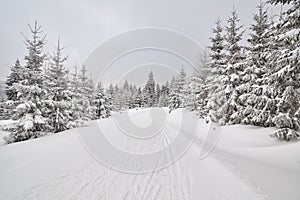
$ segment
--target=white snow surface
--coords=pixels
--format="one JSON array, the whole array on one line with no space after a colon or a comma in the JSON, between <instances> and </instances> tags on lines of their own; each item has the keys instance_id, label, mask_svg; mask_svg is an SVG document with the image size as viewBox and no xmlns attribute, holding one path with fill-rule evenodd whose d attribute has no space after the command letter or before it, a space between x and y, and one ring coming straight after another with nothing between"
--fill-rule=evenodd
<instances>
[{"instance_id":1,"label":"white snow surface","mask_svg":"<svg viewBox=\"0 0 300 200\"><path fill-rule=\"evenodd\" d=\"M84 147L77 131L90 131L98 125L107 130L112 130L108 138L121 148L128 151L144 153L165 147L177 134L180 120L181 112L189 112L184 110L178 109L169 114L165 108L167 118L165 127L174 127L165 129L166 140L159 137L141 141L133 141L113 127L113 118L105 119L92 122L86 127L66 131L62 133L49 135L44 137L18 143L0 146L0 200L21 199L47 199L51 200L58 199L96 199L119 200L135 199L140 200L186 200L191 199L200 200L229 200L234 199L253 200L260 199L283 200L300 200L300 142L282 142L269 137L268 134L276 130L272 128L261 128L241 125L227 126L221 129L221 135L216 146L207 157L200 159L200 151L206 147L202 144L206 137L210 126L201 120L196 139L186 153L173 164L160 170L144 174L133 174L121 172L108 168L93 158ZM147 126L150 122L148 109L129 110L130 118L140 127ZM191 140L193 135L190 130L186 129L180 141ZM212 131L208 134L217 134ZM188 114L196 118L193 114Z\"/></svg>"}]
</instances>

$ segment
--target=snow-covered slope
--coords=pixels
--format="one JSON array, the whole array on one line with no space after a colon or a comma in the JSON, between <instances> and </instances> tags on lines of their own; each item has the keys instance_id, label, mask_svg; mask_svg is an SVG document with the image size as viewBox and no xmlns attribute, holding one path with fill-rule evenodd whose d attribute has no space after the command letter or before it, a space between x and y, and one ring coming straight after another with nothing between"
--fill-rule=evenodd
<instances>
[{"instance_id":1,"label":"snow-covered slope","mask_svg":"<svg viewBox=\"0 0 300 200\"><path fill-rule=\"evenodd\" d=\"M250 199L295 200L300 199L300 142L285 143L272 139L268 135L273 129L266 129L249 126L233 126L221 128L220 138L216 128L208 131L213 127L199 120L199 127L195 141L182 157L171 165L156 171L138 174L121 172L107 167L96 160L87 147L83 143L82 133L92 137L91 132L97 130L98 126L105 130L107 139L124 152L147 153L157 151L166 147L177 138L179 142L177 148L188 143L195 137L189 122L182 129L180 122L182 115L190 121L198 119L192 114L180 109L169 114L164 109L165 113L157 112L165 118L164 127L160 134L141 140L135 139L123 133L117 126L114 120L121 119L124 114L114 113L113 118L91 122L89 126L33 140L7 145L0 147L0 200L19 199L104 199L110 200L129 199L161 199L165 200L188 199L221 199ZM151 120L148 109L129 110L129 116L136 126L145 127L155 123L155 119L162 116L154 116ZM172 149L162 158L172 160L178 149ZM135 163L124 155L121 162L127 162L127 166L141 164ZM214 149L207 157L204 156L217 140L218 142ZM120 156L112 154L111 160ZM101 148L101 141L97 141L99 145ZM158 156L157 165L160 162ZM182 134L178 134L179 129Z\"/></svg>"}]
</instances>

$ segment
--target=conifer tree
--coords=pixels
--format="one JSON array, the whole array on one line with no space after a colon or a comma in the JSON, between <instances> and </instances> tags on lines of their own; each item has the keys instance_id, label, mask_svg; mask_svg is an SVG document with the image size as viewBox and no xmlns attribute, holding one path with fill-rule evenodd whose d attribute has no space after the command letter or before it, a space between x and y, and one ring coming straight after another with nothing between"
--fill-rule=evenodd
<instances>
[{"instance_id":1,"label":"conifer tree","mask_svg":"<svg viewBox=\"0 0 300 200\"><path fill-rule=\"evenodd\" d=\"M153 72L151 71L148 76L148 80L145 86L143 92L144 90L145 95L146 105L149 107L151 107L155 105L156 99L155 82Z\"/></svg>"},{"instance_id":2,"label":"conifer tree","mask_svg":"<svg viewBox=\"0 0 300 200\"><path fill-rule=\"evenodd\" d=\"M270 0L274 4L278 3L289 4L289 8L284 12L279 22L274 26L277 30L274 39L278 46L277 50L275 50L276 58L270 61L273 66L270 76L266 77L266 82L276 88L277 95L274 95L274 101L276 104L276 114L273 118L272 121L276 127L281 128L271 136L287 140L289 140L300 136L296 131L300 129L300 120L298 112L300 105L300 96L299 92L300 86L300 22L300 2L297 0L282 1L284 0Z\"/></svg>"},{"instance_id":3,"label":"conifer tree","mask_svg":"<svg viewBox=\"0 0 300 200\"><path fill-rule=\"evenodd\" d=\"M113 104L112 102L113 106L113 110L117 111L121 110L122 105L122 101L121 92L117 84L115 84L114 89L114 93L113 97L114 95Z\"/></svg>"},{"instance_id":4,"label":"conifer tree","mask_svg":"<svg viewBox=\"0 0 300 200\"><path fill-rule=\"evenodd\" d=\"M210 61L208 64L208 66L210 73L208 77L208 101L207 105L209 112L210 119L214 121L218 122L225 114L224 106L226 102L226 96L225 92L226 86L226 79L227 77L225 73L226 62L225 58L223 29L221 25L221 20L217 18L216 26L213 30L213 37L209 39L211 40L211 44L208 48L210 49L209 57L210 55Z\"/></svg>"},{"instance_id":5,"label":"conifer tree","mask_svg":"<svg viewBox=\"0 0 300 200\"><path fill-rule=\"evenodd\" d=\"M170 113L174 110L178 108L179 108L182 103L180 99L180 96L178 95L179 94L173 91L171 91L169 98L169 113Z\"/></svg>"},{"instance_id":6,"label":"conifer tree","mask_svg":"<svg viewBox=\"0 0 300 200\"><path fill-rule=\"evenodd\" d=\"M186 73L183 67L182 67L177 77L176 78L175 87L174 91L179 99L180 105L178 106L183 107L184 107L188 105L187 99L186 98L188 95L188 87L189 83L188 82L188 78Z\"/></svg>"},{"instance_id":7,"label":"conifer tree","mask_svg":"<svg viewBox=\"0 0 300 200\"><path fill-rule=\"evenodd\" d=\"M169 106L170 112L173 110L177 109L177 108L185 106L185 104L188 102L185 102L188 89L187 76L183 68L182 67L178 75L177 76L172 78L171 83L171 89L169 97Z\"/></svg>"},{"instance_id":8,"label":"conifer tree","mask_svg":"<svg viewBox=\"0 0 300 200\"><path fill-rule=\"evenodd\" d=\"M72 97L68 87L67 71L64 66L64 63L67 59L67 57L64 57L62 53L63 49L60 44L60 39L59 39L53 55L51 58L51 62L46 75L45 74L46 80L45 79L46 84L48 93L48 98L47 103L49 108L48 112L49 122L50 128L51 126L51 131L55 133L63 131L69 128L70 124L72 120L72 113L71 109L72 103Z\"/></svg>"},{"instance_id":9,"label":"conifer tree","mask_svg":"<svg viewBox=\"0 0 300 200\"><path fill-rule=\"evenodd\" d=\"M43 48L46 42L45 40L45 36L42 36L43 30L42 32L41 27L36 21L33 28L29 24L29 27L33 38L30 39L23 35L25 39L25 43L28 50L28 54L29 55L25 56L26 64L24 67L24 79L15 85L16 90L18 94L19 103L16 108L16 112L14 118L19 121L18 125L6 139L8 143L21 141L40 136L42 131L47 130L47 119L45 115L45 106L44 102L46 95L46 91L43 87L43 78L42 69L45 59L45 55L43 52Z\"/></svg>"},{"instance_id":10,"label":"conifer tree","mask_svg":"<svg viewBox=\"0 0 300 200\"><path fill-rule=\"evenodd\" d=\"M170 87L169 85L170 92L171 92L175 91L176 87L176 80L175 76L172 76L172 78L170 82Z\"/></svg>"},{"instance_id":11,"label":"conifer tree","mask_svg":"<svg viewBox=\"0 0 300 200\"><path fill-rule=\"evenodd\" d=\"M161 88L158 82L156 85L156 96L155 103L158 107L159 104L159 100L161 95Z\"/></svg>"},{"instance_id":12,"label":"conifer tree","mask_svg":"<svg viewBox=\"0 0 300 200\"><path fill-rule=\"evenodd\" d=\"M122 109L126 109L125 110L129 109L130 105L130 99L131 95L130 86L127 80L126 79L123 86L122 95L122 101L121 99L123 106L122 104Z\"/></svg>"},{"instance_id":13,"label":"conifer tree","mask_svg":"<svg viewBox=\"0 0 300 200\"><path fill-rule=\"evenodd\" d=\"M111 106L111 110L115 110L114 103L114 97L115 99L114 92L114 88L112 84L111 83L106 91L107 96L108 100L109 101L111 105L109 106Z\"/></svg>"},{"instance_id":14,"label":"conifer tree","mask_svg":"<svg viewBox=\"0 0 300 200\"><path fill-rule=\"evenodd\" d=\"M17 59L15 63L11 68L11 71L5 82L5 93L8 101L4 102L4 99L1 105L4 114L5 111L5 117L1 117L3 118L7 118L7 119L11 118L14 114L14 113L16 106L17 105L21 102L19 102L18 92L16 86L18 85L15 85L19 83L23 80L24 74L24 69L21 65L19 61L19 59Z\"/></svg>"},{"instance_id":15,"label":"conifer tree","mask_svg":"<svg viewBox=\"0 0 300 200\"><path fill-rule=\"evenodd\" d=\"M109 99L108 99L104 93L104 89L101 83L99 82L97 85L96 89L96 93L95 97L94 104L96 108L96 119L106 118L110 116L111 114L111 107Z\"/></svg>"},{"instance_id":16,"label":"conifer tree","mask_svg":"<svg viewBox=\"0 0 300 200\"><path fill-rule=\"evenodd\" d=\"M76 127L82 125L81 116L81 108L80 104L81 98L81 94L79 90L80 84L79 75L79 71L77 66L74 66L73 70L75 70L71 74L70 82L69 87L70 92L71 90L72 100L72 118L74 122L72 126Z\"/></svg>"},{"instance_id":17,"label":"conifer tree","mask_svg":"<svg viewBox=\"0 0 300 200\"><path fill-rule=\"evenodd\" d=\"M237 95L235 89L243 83L242 74L245 68L245 64L244 62L245 56L243 53L243 48L240 44L244 32L242 29L243 25L239 25L240 20L238 17L237 12L234 7L227 21L225 40L226 42L225 49L227 53L226 56L226 66L224 69L224 75L226 75L225 81L226 89L225 87L226 103L222 107L224 115L222 118L221 123L233 123L236 117L238 116L232 115L237 112L238 107L237 106Z\"/></svg>"},{"instance_id":18,"label":"conifer tree","mask_svg":"<svg viewBox=\"0 0 300 200\"><path fill-rule=\"evenodd\" d=\"M18 83L23 80L23 76L24 70L20 63L19 59L17 59L14 65L11 69L11 71L5 83L6 84L6 88L5 93L6 91L7 100L17 101L18 99L17 94L16 87L13 86L14 83Z\"/></svg>"},{"instance_id":19,"label":"conifer tree","mask_svg":"<svg viewBox=\"0 0 300 200\"><path fill-rule=\"evenodd\" d=\"M206 52L202 55L201 61L197 69L194 69L194 71L191 77L191 82L189 86L191 93L187 95L187 101L190 104L186 104L190 109L196 111L200 118L206 118L208 114L208 109L207 105L208 103L209 81L210 71L208 63L209 63L208 58L208 56Z\"/></svg>"},{"instance_id":20,"label":"conifer tree","mask_svg":"<svg viewBox=\"0 0 300 200\"><path fill-rule=\"evenodd\" d=\"M140 87L139 87L136 92L134 96L134 101L135 107L139 108L142 107L143 102L142 95L142 91Z\"/></svg>"},{"instance_id":21,"label":"conifer tree","mask_svg":"<svg viewBox=\"0 0 300 200\"><path fill-rule=\"evenodd\" d=\"M260 2L258 6L258 13L254 15L254 22L251 26L250 40L248 39L249 44L248 51L249 52L248 57L246 60L246 69L242 74L244 83L237 88L236 89L236 93L238 97L237 105L238 107L237 111L234 115L235 119L234 118L235 123L243 123L256 125L263 126L267 126L269 123L269 117L266 117L271 113L264 111L264 104L266 95L263 96L259 91L267 87L263 82L263 78L269 70L267 57L271 53L269 37L270 23L269 25L267 11L265 8L265 3Z\"/></svg>"},{"instance_id":22,"label":"conifer tree","mask_svg":"<svg viewBox=\"0 0 300 200\"><path fill-rule=\"evenodd\" d=\"M169 95L170 91L169 86L169 82L167 81L163 86L162 84L161 91L159 101L159 106L162 107L167 107L169 104Z\"/></svg>"}]
</instances>

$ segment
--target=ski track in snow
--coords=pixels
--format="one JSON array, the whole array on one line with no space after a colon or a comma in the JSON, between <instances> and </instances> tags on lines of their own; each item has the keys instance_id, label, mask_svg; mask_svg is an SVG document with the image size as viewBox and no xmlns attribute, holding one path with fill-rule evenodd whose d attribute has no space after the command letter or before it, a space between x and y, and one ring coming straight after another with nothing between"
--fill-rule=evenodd
<instances>
[{"instance_id":1,"label":"ski track in snow","mask_svg":"<svg viewBox=\"0 0 300 200\"><path fill-rule=\"evenodd\" d=\"M32 200L37 199L106 199L143 200L159 199L186 200L191 199L190 183L191 175L189 169L181 157L176 163L169 166L164 169L145 174L126 174L112 170L106 168L97 162L93 160L77 172L61 177L50 183L30 189L16 199L28 199ZM160 145L166 146L171 142L166 133L163 133L163 144L159 139L146 146L140 146L137 153L142 151L145 147L154 150ZM163 159L173 160L174 156L172 151L170 151L167 158ZM124 162L126 162L126 158L123 156Z\"/></svg>"},{"instance_id":2,"label":"ski track in snow","mask_svg":"<svg viewBox=\"0 0 300 200\"><path fill-rule=\"evenodd\" d=\"M216 148L204 161L197 158L202 139L198 139L186 153L172 164L162 169L148 173L136 174L120 172L106 167L91 157L87 159L85 164L75 170L70 169L69 173L33 187L18 195L15 199L19 200L23 200L47 199L51 200L58 199L84 199L119 200L195 200L203 199L206 200L223 200L244 199L246 200L281 199L285 198L276 198L276 192L270 197L266 194L270 194L269 188L264 183L262 179L261 182L253 181L253 175L255 171L269 172L268 176L277 170L248 159ZM155 139L150 139L149 142L142 141L136 145L132 152L137 153L153 152L158 149L164 148L171 143L176 131L176 124L169 124L170 129L162 130L159 138ZM169 148L165 158L157 157L155 165L159 164L159 159L164 159L170 161L175 161L175 153L173 148ZM123 138L116 138L125 144L124 148L132 149L132 143L123 140ZM130 157L124 152L120 158L122 162L130 162ZM132 116L139 116L145 112L143 111L135 111ZM183 139L191 139L191 135L185 135ZM283 179L289 177L289 174L282 174ZM247 165L251 166L248 170ZM72 137L76 137L73 133Z\"/></svg>"}]
</instances>

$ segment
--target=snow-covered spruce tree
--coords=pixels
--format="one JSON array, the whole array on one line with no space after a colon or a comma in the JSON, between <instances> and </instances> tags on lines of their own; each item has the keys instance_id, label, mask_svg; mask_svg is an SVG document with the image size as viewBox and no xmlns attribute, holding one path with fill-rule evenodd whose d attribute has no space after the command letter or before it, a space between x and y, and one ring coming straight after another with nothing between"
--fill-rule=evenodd
<instances>
[{"instance_id":1,"label":"snow-covered spruce tree","mask_svg":"<svg viewBox=\"0 0 300 200\"><path fill-rule=\"evenodd\" d=\"M273 118L272 121L279 130L275 132L272 136L278 138L283 139L288 141L299 136L297 132L300 128L299 108L300 106L300 54L300 2L297 0L282 1L284 0L270 0L270 2L274 4L279 3L285 3L289 4L289 8L284 12L279 22L274 26L277 30L274 40L278 45L278 50L274 51L280 55L271 61L273 65L272 74L265 80L277 89L277 94L275 98L276 106L276 114Z\"/></svg>"},{"instance_id":2,"label":"snow-covered spruce tree","mask_svg":"<svg viewBox=\"0 0 300 200\"><path fill-rule=\"evenodd\" d=\"M3 110L4 111L5 111L5 118L9 119L10 118L13 116L16 105L18 105L20 103L17 94L18 94L16 86L18 86L16 84L23 80L24 69L23 68L20 63L18 59L17 60L13 66L11 67L11 71L5 82L5 92L7 99L7 101L6 102L2 102L1 106Z\"/></svg>"},{"instance_id":3,"label":"snow-covered spruce tree","mask_svg":"<svg viewBox=\"0 0 300 200\"><path fill-rule=\"evenodd\" d=\"M74 95L78 96L76 98L75 106L77 106L76 110L78 115L76 120L77 120L76 124L80 125L84 124L85 121L89 121L95 117L95 111L93 106L92 105L93 98L94 92L93 84L89 78L85 66L83 65L80 70L80 72L78 75L78 86L77 93Z\"/></svg>"},{"instance_id":4,"label":"snow-covered spruce tree","mask_svg":"<svg viewBox=\"0 0 300 200\"><path fill-rule=\"evenodd\" d=\"M169 97L169 113L170 113L174 110L180 107L182 103L181 100L180 96L175 91L171 91Z\"/></svg>"},{"instance_id":5,"label":"snow-covered spruce tree","mask_svg":"<svg viewBox=\"0 0 300 200\"><path fill-rule=\"evenodd\" d=\"M178 106L183 107L187 106L188 103L186 98L188 95L188 87L189 83L188 82L188 78L186 73L183 67L182 67L180 71L175 80L175 82L176 82L174 91L179 98L180 105Z\"/></svg>"},{"instance_id":6,"label":"snow-covered spruce tree","mask_svg":"<svg viewBox=\"0 0 300 200\"><path fill-rule=\"evenodd\" d=\"M48 122L51 128L51 131L55 133L60 132L66 130L70 128L70 123L72 120L72 96L69 90L68 85L68 78L67 76L68 72L64 66L64 63L67 59L67 57L64 57L62 52L63 48L60 44L60 39L58 39L58 42L54 52L50 59L50 64L45 75L46 80L45 81L46 88L48 92L47 104L48 110Z\"/></svg>"},{"instance_id":7,"label":"snow-covered spruce tree","mask_svg":"<svg viewBox=\"0 0 300 200\"><path fill-rule=\"evenodd\" d=\"M257 7L258 13L254 14L253 18L254 22L250 28L251 32L248 41L250 45L248 48L248 52L249 52L245 70L243 74L242 73L244 82L249 82L250 84L259 83L261 79L267 70L266 65L267 67L267 54L269 53L268 42L269 37L268 36L268 32L270 25L268 19L267 9L265 9L265 3L261 1Z\"/></svg>"},{"instance_id":8,"label":"snow-covered spruce tree","mask_svg":"<svg viewBox=\"0 0 300 200\"><path fill-rule=\"evenodd\" d=\"M121 92L122 96L122 101L121 99L122 103L121 101L122 105L122 109L126 110L129 109L130 105L130 96L131 98L130 86L127 80L125 80L123 87L122 94Z\"/></svg>"},{"instance_id":9,"label":"snow-covered spruce tree","mask_svg":"<svg viewBox=\"0 0 300 200\"><path fill-rule=\"evenodd\" d=\"M104 89L101 83L99 82L97 85L96 89L94 102L93 102L96 108L96 119L106 118L110 116L111 114L111 104L109 100L106 96L104 92Z\"/></svg>"},{"instance_id":10,"label":"snow-covered spruce tree","mask_svg":"<svg viewBox=\"0 0 300 200\"><path fill-rule=\"evenodd\" d=\"M207 47L210 49L209 57L210 55L210 61L208 64L209 71L209 75L207 79L208 85L208 101L207 106L209 111L209 115L212 121L218 122L225 114L225 110L223 108L226 102L226 97L225 92L226 86L225 82L227 77L225 73L225 68L226 60L225 62L224 42L223 29L221 25L221 21L219 18L216 22L216 26L213 30L213 37L209 39L211 40L211 45Z\"/></svg>"},{"instance_id":11,"label":"snow-covered spruce tree","mask_svg":"<svg viewBox=\"0 0 300 200\"><path fill-rule=\"evenodd\" d=\"M100 84L101 89L104 95L105 93L105 91L103 86L101 82L97 82L99 83L95 86L94 80L93 80L91 75L88 79L88 86L90 90L92 93L92 94L88 96L89 100L90 107L89 105L88 109L88 113L90 120L94 120L97 119L96 113L96 109L97 109L95 104L94 102L96 101L94 101L96 97L98 84Z\"/></svg>"},{"instance_id":12,"label":"snow-covered spruce tree","mask_svg":"<svg viewBox=\"0 0 300 200\"><path fill-rule=\"evenodd\" d=\"M271 114L270 111L266 111L266 106L267 100L269 95L264 92L264 94L261 92L270 86L264 85L263 79L268 71L270 67L267 58L271 52L270 45L270 25L268 19L267 11L265 8L265 3L261 2L258 6L258 13L254 15L254 22L250 28L251 32L250 35L250 39L248 39L249 45L248 50L248 54L247 58L245 62L246 68L242 74L243 80L243 84L242 84L236 88L235 93L238 96L237 105L238 108L236 112L233 116L236 116L235 123L240 123L251 124L261 126L268 126L270 121L268 116Z\"/></svg>"},{"instance_id":13,"label":"snow-covered spruce tree","mask_svg":"<svg viewBox=\"0 0 300 200\"><path fill-rule=\"evenodd\" d=\"M148 80L143 90L144 94L145 92L145 97L146 105L149 107L153 107L155 105L156 101L155 83L153 72L151 71L148 76Z\"/></svg>"},{"instance_id":14,"label":"snow-covered spruce tree","mask_svg":"<svg viewBox=\"0 0 300 200\"><path fill-rule=\"evenodd\" d=\"M77 66L74 66L74 70L72 74L71 72L71 75L69 83L69 90L71 91L72 99L72 118L73 120L72 127L77 127L83 125L83 123L81 120L82 111L81 108L80 104L81 96L79 89L80 85L79 75L79 71Z\"/></svg>"},{"instance_id":15,"label":"snow-covered spruce tree","mask_svg":"<svg viewBox=\"0 0 300 200\"><path fill-rule=\"evenodd\" d=\"M173 110L177 109L177 108L185 106L186 102L185 102L188 89L187 76L183 68L182 67L178 75L177 76L172 78L170 86L169 102L169 106L170 112Z\"/></svg>"},{"instance_id":16,"label":"snow-covered spruce tree","mask_svg":"<svg viewBox=\"0 0 300 200\"><path fill-rule=\"evenodd\" d=\"M172 78L170 82L169 88L170 92L175 91L176 87L177 87L176 84L177 84L176 81L176 77L174 76L172 76Z\"/></svg>"},{"instance_id":17,"label":"snow-covered spruce tree","mask_svg":"<svg viewBox=\"0 0 300 200\"><path fill-rule=\"evenodd\" d=\"M129 87L129 94L128 105L128 109L130 109L134 108L135 104L134 106L134 101L133 97L135 92L135 88L134 87L130 82Z\"/></svg>"},{"instance_id":18,"label":"snow-covered spruce tree","mask_svg":"<svg viewBox=\"0 0 300 200\"><path fill-rule=\"evenodd\" d=\"M108 88L106 90L107 97L109 102L110 102L110 106L111 110L115 110L114 103L114 97L115 99L114 91L114 87L111 83Z\"/></svg>"},{"instance_id":19,"label":"snow-covered spruce tree","mask_svg":"<svg viewBox=\"0 0 300 200\"><path fill-rule=\"evenodd\" d=\"M159 105L159 101L161 94L161 88L158 82L156 85L156 97L155 102L158 107Z\"/></svg>"},{"instance_id":20,"label":"snow-covered spruce tree","mask_svg":"<svg viewBox=\"0 0 300 200\"><path fill-rule=\"evenodd\" d=\"M41 132L47 130L47 119L44 114L45 107L44 106L44 101L46 96L46 92L43 87L43 80L42 67L44 63L45 57L43 52L43 48L45 44L45 38L42 34L41 26L35 21L34 27L29 26L32 34L32 38L30 39L23 35L25 39L25 43L28 50L28 54L29 55L25 56L26 64L24 68L24 76L23 80L16 84L17 96L19 99L19 103L16 108L16 112L14 118L19 121L18 125L5 140L9 143L16 142L38 137L41 135Z\"/></svg>"},{"instance_id":21,"label":"snow-covered spruce tree","mask_svg":"<svg viewBox=\"0 0 300 200\"><path fill-rule=\"evenodd\" d=\"M137 104L136 103L136 98L140 98L138 96L138 89L136 85L134 85L130 84L130 94L131 92L129 107L130 105L130 109L135 108L140 106Z\"/></svg>"},{"instance_id":22,"label":"snow-covered spruce tree","mask_svg":"<svg viewBox=\"0 0 300 200\"><path fill-rule=\"evenodd\" d=\"M240 20L234 7L231 15L228 19L227 22L225 40L226 42L225 49L227 53L226 56L226 65L224 69L224 75L226 75L225 82L226 87L225 89L225 93L227 101L222 107L224 115L221 120L221 124L228 123L236 123L241 117L233 114L237 112L238 107L237 106L237 94L235 89L243 83L242 77L244 72L245 66L244 62L245 56L243 52L243 48L240 44L244 32L242 29L243 25L239 25Z\"/></svg>"},{"instance_id":23,"label":"snow-covered spruce tree","mask_svg":"<svg viewBox=\"0 0 300 200\"><path fill-rule=\"evenodd\" d=\"M169 87L169 82L167 81L163 86L162 84L161 91L159 101L158 103L160 107L167 107L169 103L169 94L170 90Z\"/></svg>"},{"instance_id":24,"label":"snow-covered spruce tree","mask_svg":"<svg viewBox=\"0 0 300 200\"><path fill-rule=\"evenodd\" d=\"M121 99L121 96L119 86L116 84L115 83L114 90L114 94L113 105L113 109L114 111L118 111L121 110L121 103L120 105L121 101L120 103Z\"/></svg>"},{"instance_id":25,"label":"snow-covered spruce tree","mask_svg":"<svg viewBox=\"0 0 300 200\"><path fill-rule=\"evenodd\" d=\"M195 72L194 72L191 77L191 79L189 87L190 91L189 100L190 101L188 107L188 109L192 111L196 111L198 107L197 97L199 92L200 92L201 84L202 81L201 80L198 76L195 75Z\"/></svg>"},{"instance_id":26,"label":"snow-covered spruce tree","mask_svg":"<svg viewBox=\"0 0 300 200\"><path fill-rule=\"evenodd\" d=\"M7 97L7 100L17 101L18 100L16 87L14 87L13 83L18 83L23 80L23 76L24 70L20 63L19 59L17 59L14 65L14 66L11 67L11 71L5 82L6 88L5 92Z\"/></svg>"},{"instance_id":27,"label":"snow-covered spruce tree","mask_svg":"<svg viewBox=\"0 0 300 200\"><path fill-rule=\"evenodd\" d=\"M112 84L111 83L106 91L107 95L107 97L112 100L113 100L114 96L114 88Z\"/></svg>"},{"instance_id":28,"label":"snow-covered spruce tree","mask_svg":"<svg viewBox=\"0 0 300 200\"><path fill-rule=\"evenodd\" d=\"M192 92L186 96L189 97L189 103L188 107L192 110L196 111L200 118L206 118L208 114L208 106L207 108L208 100L208 94L209 88L208 79L210 72L208 66L209 61L208 60L208 56L206 52L204 52L204 53L199 66L197 69L195 69L190 79L192 83L188 84L191 91Z\"/></svg>"},{"instance_id":29,"label":"snow-covered spruce tree","mask_svg":"<svg viewBox=\"0 0 300 200\"><path fill-rule=\"evenodd\" d=\"M143 102L142 95L142 91L140 87L139 87L134 95L134 102L135 106L133 107L138 108L142 107Z\"/></svg>"},{"instance_id":30,"label":"snow-covered spruce tree","mask_svg":"<svg viewBox=\"0 0 300 200\"><path fill-rule=\"evenodd\" d=\"M114 90L114 99L112 103L113 105L113 110L115 111L119 111L121 110L123 106L122 96L123 90L122 92L122 87L120 87L116 84L115 83Z\"/></svg>"}]
</instances>

